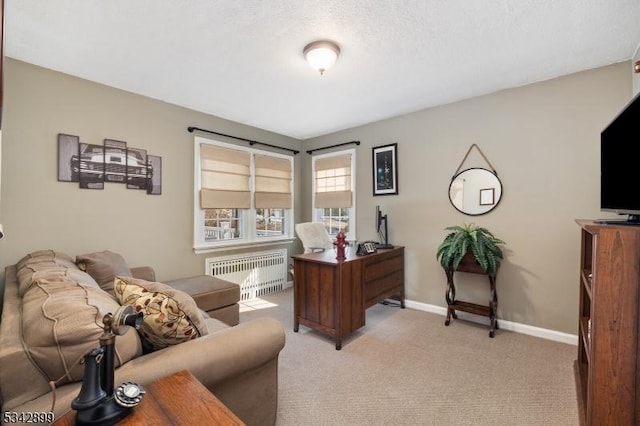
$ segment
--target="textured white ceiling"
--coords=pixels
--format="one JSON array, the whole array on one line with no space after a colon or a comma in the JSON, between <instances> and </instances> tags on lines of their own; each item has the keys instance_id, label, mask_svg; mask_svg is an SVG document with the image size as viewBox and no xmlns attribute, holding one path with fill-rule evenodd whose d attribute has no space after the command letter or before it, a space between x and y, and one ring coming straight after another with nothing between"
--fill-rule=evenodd
<instances>
[{"instance_id":1,"label":"textured white ceiling","mask_svg":"<svg viewBox=\"0 0 640 426\"><path fill-rule=\"evenodd\" d=\"M293 137L304 139L442 104L631 59L640 41L640 0L158 0L5 0L5 51L7 56L93 81ZM301 52L307 42L328 38L338 43L342 51L336 65L322 76L309 67Z\"/></svg>"}]
</instances>

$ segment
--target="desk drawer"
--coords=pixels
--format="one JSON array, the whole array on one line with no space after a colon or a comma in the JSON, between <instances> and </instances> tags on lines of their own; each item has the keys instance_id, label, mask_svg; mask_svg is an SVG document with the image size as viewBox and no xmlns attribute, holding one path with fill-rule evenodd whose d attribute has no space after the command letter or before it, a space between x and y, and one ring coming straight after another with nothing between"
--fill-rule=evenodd
<instances>
[{"instance_id":1,"label":"desk drawer","mask_svg":"<svg viewBox=\"0 0 640 426\"><path fill-rule=\"evenodd\" d=\"M364 289L365 295L365 306L368 307L394 294L398 294L399 290L403 287L404 280L403 271L396 271L373 280L366 281Z\"/></svg>"},{"instance_id":2,"label":"desk drawer","mask_svg":"<svg viewBox=\"0 0 640 426\"><path fill-rule=\"evenodd\" d=\"M368 258L364 264L364 271L365 282L373 281L390 274L404 270L404 258L401 252L394 251L389 253L384 253L381 255Z\"/></svg>"}]
</instances>

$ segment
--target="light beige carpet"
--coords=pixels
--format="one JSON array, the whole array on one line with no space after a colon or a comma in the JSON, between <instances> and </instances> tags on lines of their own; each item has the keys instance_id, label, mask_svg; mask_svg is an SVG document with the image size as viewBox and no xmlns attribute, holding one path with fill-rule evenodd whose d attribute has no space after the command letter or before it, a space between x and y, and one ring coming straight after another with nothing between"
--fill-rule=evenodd
<instances>
[{"instance_id":1,"label":"light beige carpet","mask_svg":"<svg viewBox=\"0 0 640 426\"><path fill-rule=\"evenodd\" d=\"M495 339L488 338L488 327L457 319L448 327L444 327L444 316L379 304L367 310L366 325L344 341L342 350L337 351L331 340L303 326L298 333L293 333L293 289L287 289L241 307L240 321L245 321L262 316L274 317L283 323L286 333L286 345L279 357L279 387L278 426L355 425L579 425L573 367L578 347L497 329Z\"/></svg>"}]
</instances>

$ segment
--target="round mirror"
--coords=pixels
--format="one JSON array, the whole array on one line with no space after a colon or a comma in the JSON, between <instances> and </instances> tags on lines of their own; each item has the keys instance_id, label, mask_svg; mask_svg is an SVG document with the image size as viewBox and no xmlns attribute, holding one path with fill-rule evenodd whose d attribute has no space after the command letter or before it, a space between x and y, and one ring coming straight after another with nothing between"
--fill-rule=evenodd
<instances>
[{"instance_id":1,"label":"round mirror","mask_svg":"<svg viewBox=\"0 0 640 426\"><path fill-rule=\"evenodd\" d=\"M481 168L470 168L459 173L452 179L449 190L449 197L452 204L456 209L465 214L475 216L485 214L494 209L498 204L502 195L502 185L496 174L489 170Z\"/></svg>"}]
</instances>

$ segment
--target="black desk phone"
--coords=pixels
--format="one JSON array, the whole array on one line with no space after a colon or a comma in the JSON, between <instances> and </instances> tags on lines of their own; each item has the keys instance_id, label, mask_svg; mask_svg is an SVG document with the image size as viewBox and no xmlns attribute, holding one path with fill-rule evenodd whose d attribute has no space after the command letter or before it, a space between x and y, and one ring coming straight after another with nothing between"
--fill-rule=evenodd
<instances>
[{"instance_id":1,"label":"black desk phone","mask_svg":"<svg viewBox=\"0 0 640 426\"><path fill-rule=\"evenodd\" d=\"M367 241L359 244L356 252L357 255L365 255L377 252L375 242L371 241Z\"/></svg>"}]
</instances>

